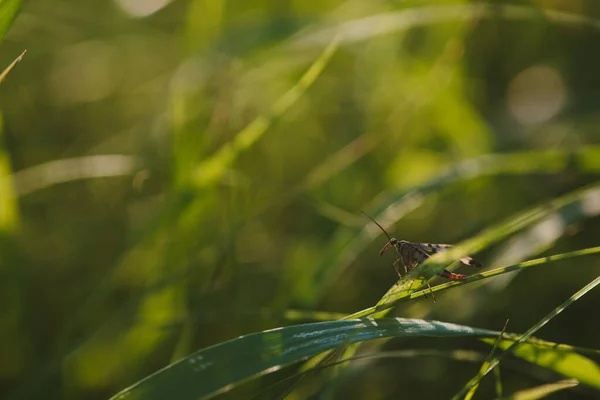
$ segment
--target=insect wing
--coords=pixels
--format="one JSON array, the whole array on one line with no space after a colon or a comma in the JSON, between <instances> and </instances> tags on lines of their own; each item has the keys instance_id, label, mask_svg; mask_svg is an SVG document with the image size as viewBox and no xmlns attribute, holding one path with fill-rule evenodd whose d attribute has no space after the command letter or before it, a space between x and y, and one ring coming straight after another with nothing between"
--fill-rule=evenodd
<instances>
[{"instance_id":1,"label":"insect wing","mask_svg":"<svg viewBox=\"0 0 600 400\"><path fill-rule=\"evenodd\" d=\"M421 243L416 244L421 247L425 252L431 255L448 249L452 247L452 245L444 244ZM473 267L480 268L481 264L476 260L469 256L465 256L459 260L462 264Z\"/></svg>"}]
</instances>

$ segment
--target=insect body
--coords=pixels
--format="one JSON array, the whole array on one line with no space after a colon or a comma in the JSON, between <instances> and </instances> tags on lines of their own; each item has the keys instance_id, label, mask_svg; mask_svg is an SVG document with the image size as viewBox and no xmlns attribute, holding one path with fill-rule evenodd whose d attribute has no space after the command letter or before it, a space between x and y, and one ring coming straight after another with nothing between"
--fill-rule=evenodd
<instances>
[{"instance_id":1,"label":"insect body","mask_svg":"<svg viewBox=\"0 0 600 400\"><path fill-rule=\"evenodd\" d=\"M402 276L398 263L402 263L405 273L411 270L423 262L432 255L452 247L451 245L443 244L419 243L415 243L390 237L386 231L372 218L365 214L370 219L382 230L389 240L387 244L380 250L380 255L392 247L396 249L397 256L393 264L398 275ZM466 275L454 273L445 269L439 276L452 280L462 280L466 278ZM462 264L478 268L482 265L473 258L467 256L459 260Z\"/></svg>"}]
</instances>

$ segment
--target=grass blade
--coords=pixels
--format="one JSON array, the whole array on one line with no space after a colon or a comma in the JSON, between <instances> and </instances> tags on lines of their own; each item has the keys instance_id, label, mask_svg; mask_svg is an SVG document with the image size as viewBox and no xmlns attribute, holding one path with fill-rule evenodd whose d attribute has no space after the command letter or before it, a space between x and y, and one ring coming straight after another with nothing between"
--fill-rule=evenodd
<instances>
[{"instance_id":1,"label":"grass blade","mask_svg":"<svg viewBox=\"0 0 600 400\"><path fill-rule=\"evenodd\" d=\"M258 117L245 128L230 142L217 151L214 155L196 167L194 175L194 184L199 188L213 183L223 176L227 169L242 151L246 150L250 147L263 135L276 119L282 115L310 88L326 67L338 47L340 40L340 35L332 35L333 39L320 56L310 67L300 79L298 83L282 96L273 106L269 114Z\"/></svg>"},{"instance_id":2,"label":"grass blade","mask_svg":"<svg viewBox=\"0 0 600 400\"><path fill-rule=\"evenodd\" d=\"M554 174L575 167L582 172L595 173L600 172L600 146L585 146L573 151L550 150L534 152L528 151L503 154L490 154L463 161L449 167L438 176L423 184L409 190L397 190L382 194L377 204L368 208L368 213L385 226L398 220L421 205L426 197L444 188L446 189L458 183L486 176L544 174ZM322 290L336 280L356 258L380 233L375 227L367 225L359 230L350 230L345 227L336 232L329 246L332 250L330 255L324 257L325 262L318 268L314 291Z\"/></svg>"},{"instance_id":3,"label":"grass blade","mask_svg":"<svg viewBox=\"0 0 600 400\"><path fill-rule=\"evenodd\" d=\"M507 320L500 334L496 339L494 343L490 352L482 364L479 372L482 373L488 368L494 356L499 344L503 338L504 333L505 335L506 328L508 324L508 320ZM470 390L465 397L465 400L471 400L479 386L475 384Z\"/></svg>"},{"instance_id":4,"label":"grass blade","mask_svg":"<svg viewBox=\"0 0 600 400\"><path fill-rule=\"evenodd\" d=\"M228 390L253 377L272 372L316 354L346 344L387 337L419 337L497 336L498 332L430 320L406 319L390 319L378 320L366 318L364 319L324 322L290 326L247 335L201 350L155 373L117 394L111 399L139 398L150 399L177 398L181 400L203 398L208 398Z\"/></svg>"},{"instance_id":5,"label":"grass blade","mask_svg":"<svg viewBox=\"0 0 600 400\"><path fill-rule=\"evenodd\" d=\"M599 284L600 284L600 277L597 278L581 289L546 316L539 321L524 334L508 347L503 354L490 363L489 367L485 371L481 372L469 381L463 388L454 398L455 399L462 398L470 389L472 387L480 382L483 377L499 364L501 358L512 352L521 344L529 338L552 319L573 303L579 299Z\"/></svg>"},{"instance_id":6,"label":"grass blade","mask_svg":"<svg viewBox=\"0 0 600 400\"><path fill-rule=\"evenodd\" d=\"M558 382L542 385L537 387L524 390L517 392L510 396L502 398L505 400L535 400L543 398L555 392L571 388L577 386L579 383L575 380L563 380Z\"/></svg>"},{"instance_id":7,"label":"grass blade","mask_svg":"<svg viewBox=\"0 0 600 400\"><path fill-rule=\"evenodd\" d=\"M3 0L0 4L0 39L2 39L11 27L13 22L19 11L23 0Z\"/></svg>"},{"instance_id":8,"label":"grass blade","mask_svg":"<svg viewBox=\"0 0 600 400\"><path fill-rule=\"evenodd\" d=\"M597 358L600 354L600 350L574 348L573 347L531 338L513 350L513 354L517 357L544 368L552 370L564 376L574 379L586 385L600 389L600 365L592 359L584 356L581 354L589 354ZM499 348L506 350L519 338L510 336L500 341ZM481 340L491 345L494 341L490 339L483 339Z\"/></svg>"},{"instance_id":9,"label":"grass blade","mask_svg":"<svg viewBox=\"0 0 600 400\"><path fill-rule=\"evenodd\" d=\"M16 58L8 67L7 66L1 74L0 72L0 83L2 83L10 71L14 68L17 63L21 61L21 60L24 56L28 50L24 50L21 54L21 55Z\"/></svg>"}]
</instances>

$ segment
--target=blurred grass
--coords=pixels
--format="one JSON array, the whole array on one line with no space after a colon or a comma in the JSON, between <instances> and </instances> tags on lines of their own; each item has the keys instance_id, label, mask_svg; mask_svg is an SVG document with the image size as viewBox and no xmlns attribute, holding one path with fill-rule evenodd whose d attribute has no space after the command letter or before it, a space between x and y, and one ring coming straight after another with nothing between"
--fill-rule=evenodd
<instances>
[{"instance_id":1,"label":"blurred grass","mask_svg":"<svg viewBox=\"0 0 600 400\"><path fill-rule=\"evenodd\" d=\"M534 325L507 347L503 353L486 364L486 368L479 371L477 375L466 384L452 399L472 398L479 384L485 375L498 366L502 358L519 348L528 339L555 317L594 288L600 283L600 276L580 290L543 318ZM565 369L563 365L558 368L562 371L572 377L574 373L581 372L586 376L583 380L588 384L600 389L600 367L591 363L586 362L583 366L580 362L570 366L574 368ZM555 358L551 363L552 367L556 369L557 367ZM591 374L596 375L594 378L589 379ZM580 376L578 380L582 380Z\"/></svg>"},{"instance_id":2,"label":"blurred grass","mask_svg":"<svg viewBox=\"0 0 600 400\"><path fill-rule=\"evenodd\" d=\"M543 311L599 275L593 258L564 259L597 251L599 200L595 190L576 191L596 182L600 171L597 84L600 59L594 50L599 37L598 8L588 1L559 5L544 2L503 3L358 1L248 2L203 1L153 3L135 0L88 3L44 0L31 2L0 1L0 36L6 33L0 65L9 65L25 47L29 53L0 86L2 129L0 148L0 212L3 234L0 258L0 337L2 398L105 398L195 351L247 334L314 319L335 319L376 303L396 279L390 259L377 259L376 230L357 212L363 209L387 227L398 222L394 236L413 241L456 243L483 231L482 241L468 241L447 256L475 250L485 266L513 266L471 277L470 281L496 276L489 285L466 285L448 292L454 283L438 285L438 303L409 301L426 293L420 290L403 299L402 316L452 321L465 326L497 326L509 317L515 332L525 332ZM476 365L456 372L446 359L428 360L414 357L408 361L364 361L360 379L354 379L359 363L337 369L339 377L316 373L296 386L291 397L306 398L317 392L340 398L390 398L400 393L427 399L454 392L476 372ZM549 341L596 348L598 323L591 321L598 295L591 293L547 332ZM221 397L247 398L294 372L287 369L247 382ZM501 375L503 389L527 390L541 381L522 371ZM558 266L523 274L504 273L556 260ZM500 226L523 208L534 210L535 217ZM588 394L588 383L554 395ZM360 347L364 351L397 344L381 340ZM546 117L528 123L515 110ZM421 339L410 339L405 346L418 351ZM495 396L493 388L482 384L481 396ZM456 339L449 347L472 347ZM550 258L520 263L534 255ZM448 343L437 341L440 353Z\"/></svg>"}]
</instances>

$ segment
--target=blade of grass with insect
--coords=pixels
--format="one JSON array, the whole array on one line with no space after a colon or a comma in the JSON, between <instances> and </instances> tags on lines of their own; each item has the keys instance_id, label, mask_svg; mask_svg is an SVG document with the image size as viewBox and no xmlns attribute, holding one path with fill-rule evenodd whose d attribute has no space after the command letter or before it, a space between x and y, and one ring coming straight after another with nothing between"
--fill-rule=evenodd
<instances>
[{"instance_id":1,"label":"blade of grass with insect","mask_svg":"<svg viewBox=\"0 0 600 400\"><path fill-rule=\"evenodd\" d=\"M455 286L458 286L490 278L507 273L526 269L531 267L540 266L552 262L564 260L572 258L600 253L600 246L578 250L571 252L544 257L504 267L497 268L492 270L481 273L468 276L464 281L449 281L435 286L430 289L422 290L418 292L412 293L406 298L399 300L408 300L413 299L427 295L430 291L435 292L448 289Z\"/></svg>"},{"instance_id":2,"label":"blade of grass with insect","mask_svg":"<svg viewBox=\"0 0 600 400\"><path fill-rule=\"evenodd\" d=\"M352 314L347 318L356 318L368 316L379 318L384 316L401 300L407 298L419 291L423 295L435 292L429 288L425 291L420 289L427 285L429 280L439 274L450 263L467 255L472 254L509 235L516 232L548 215L565 207L579 204L579 213L583 218L588 213L583 205L587 199L594 199L600 195L600 184L597 183L567 194L543 205L535 207L510 218L506 221L488 229L475 237L445 251L434 255L402 277L382 298L375 306ZM310 369L322 362L326 354L314 357L304 364L302 370Z\"/></svg>"},{"instance_id":3,"label":"blade of grass with insect","mask_svg":"<svg viewBox=\"0 0 600 400\"><path fill-rule=\"evenodd\" d=\"M478 274L469 276L463 281L451 281L433 287L410 293L409 295L396 299L391 289L388 296L393 301L381 301L379 306L374 306L346 316L342 319L351 319L372 316L378 312L382 312L392 307L401 301L405 301L418 298L426 295L430 292L435 292L449 289L449 288L483 280L514 271L542 265L549 263L587 255L600 254L600 246L591 248L545 257L505 267L498 268L493 270ZM416 284L416 287L422 288L422 285ZM316 314L308 314L317 316Z\"/></svg>"},{"instance_id":4,"label":"blade of grass with insect","mask_svg":"<svg viewBox=\"0 0 600 400\"><path fill-rule=\"evenodd\" d=\"M485 371L479 373L466 384L460 392L455 395L453 399L457 400L463 398L470 389L481 381L485 375L498 365L502 358L516 349L522 343L531 337L536 332L545 325L552 319L563 311L569 306L582 297L600 283L600 277L598 277L580 290L542 319L521 336L513 343L498 357L493 360Z\"/></svg>"},{"instance_id":5,"label":"blade of grass with insect","mask_svg":"<svg viewBox=\"0 0 600 400\"><path fill-rule=\"evenodd\" d=\"M349 343L388 337L496 337L498 332L436 321L398 318L377 320L368 318L353 320L343 320L290 326L247 335L198 351L156 372L115 395L112 399L136 398L157 399L168 397L175 397L181 400L203 398L208 398L227 391L251 378L276 371L286 366L316 354Z\"/></svg>"},{"instance_id":6,"label":"blade of grass with insect","mask_svg":"<svg viewBox=\"0 0 600 400\"><path fill-rule=\"evenodd\" d=\"M413 298L418 297L415 292L423 287L427 281L440 273L448 264L469 254L473 254L536 221L567 206L579 205L578 209L582 218L588 214L583 205L587 199L593 199L600 194L600 184L594 184L567 194L544 205L538 206L512 217L506 221L488 229L475 237L445 251L434 255L412 270L406 275L383 296L376 306L353 314L349 318L373 315L379 317L383 315L399 301L404 298ZM493 274L499 274L543 263L546 259L541 259L506 267L508 270L496 270ZM491 276L490 273L477 274L477 278L470 277L461 282L447 282L439 287L445 288ZM594 253L596 248L579 251L583 254ZM576 252L569 255L561 255L556 258L576 256ZM426 295L430 289L420 291L420 296ZM433 292L442 289L431 288Z\"/></svg>"},{"instance_id":7,"label":"blade of grass with insect","mask_svg":"<svg viewBox=\"0 0 600 400\"><path fill-rule=\"evenodd\" d=\"M446 189L462 182L486 176L545 174L553 174L572 169L588 173L600 173L600 146L585 146L575 150L550 150L534 152L529 151L504 154L490 154L466 160L451 166L435 178L410 190L400 190L385 192L378 196L377 203L368 207L369 213L375 219L385 226L399 219L420 206L428 195L436 193L441 189ZM332 250L325 255L323 264L317 268L313 290L318 293L333 284L339 278L358 256L380 233L376 227L362 225L360 229L350 229L343 227L334 233L328 247Z\"/></svg>"}]
</instances>

